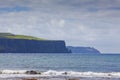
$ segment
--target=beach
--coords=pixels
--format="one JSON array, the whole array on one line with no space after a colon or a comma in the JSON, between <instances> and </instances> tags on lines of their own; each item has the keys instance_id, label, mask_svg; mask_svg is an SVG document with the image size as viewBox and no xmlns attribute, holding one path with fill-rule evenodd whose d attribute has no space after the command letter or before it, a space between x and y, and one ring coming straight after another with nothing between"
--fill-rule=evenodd
<instances>
[{"instance_id":1,"label":"beach","mask_svg":"<svg viewBox=\"0 0 120 80\"><path fill-rule=\"evenodd\" d=\"M87 72L75 72L67 71L69 72L59 71L53 71L51 70L46 72L30 71L22 71L18 70L20 71L15 70L17 71L12 70L14 71L10 70L3 70L5 71L1 71L0 78L0 80L120 80L120 74L119 72L115 73L103 73Z\"/></svg>"},{"instance_id":2,"label":"beach","mask_svg":"<svg viewBox=\"0 0 120 80\"><path fill-rule=\"evenodd\" d=\"M17 77L13 78L0 78L0 80L120 80L120 78L105 78L107 77L99 78L101 77L97 78L99 77L94 78L88 77L82 77L78 78L72 77L74 78L70 77Z\"/></svg>"},{"instance_id":3,"label":"beach","mask_svg":"<svg viewBox=\"0 0 120 80\"><path fill-rule=\"evenodd\" d=\"M87 55L71 54L67 55L69 54L0 54L0 80L120 80L120 62L119 64L120 59L120 55Z\"/></svg>"}]
</instances>

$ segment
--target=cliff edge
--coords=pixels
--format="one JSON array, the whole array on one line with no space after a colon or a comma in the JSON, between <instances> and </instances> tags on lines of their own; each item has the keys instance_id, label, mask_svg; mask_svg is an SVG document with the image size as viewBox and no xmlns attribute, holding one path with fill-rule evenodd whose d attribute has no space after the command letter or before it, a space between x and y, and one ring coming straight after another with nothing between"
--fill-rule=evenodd
<instances>
[{"instance_id":1,"label":"cliff edge","mask_svg":"<svg viewBox=\"0 0 120 80\"><path fill-rule=\"evenodd\" d=\"M0 33L0 53L70 53L70 52L66 47L65 42L61 40L46 40L42 38L38 38L30 36L20 35L16 35L9 33Z\"/></svg>"}]
</instances>

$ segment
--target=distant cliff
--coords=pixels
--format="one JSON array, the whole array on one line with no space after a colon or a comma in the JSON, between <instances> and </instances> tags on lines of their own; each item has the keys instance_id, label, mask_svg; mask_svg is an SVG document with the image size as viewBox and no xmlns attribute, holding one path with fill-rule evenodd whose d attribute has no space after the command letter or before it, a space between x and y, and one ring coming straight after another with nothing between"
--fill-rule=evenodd
<instances>
[{"instance_id":1,"label":"distant cliff","mask_svg":"<svg viewBox=\"0 0 120 80\"><path fill-rule=\"evenodd\" d=\"M100 54L100 50L99 52L97 49L90 47L74 47L70 46L66 47L65 42L61 40L47 40L42 38L38 38L30 36L21 35L17 35L9 33L0 33L0 53L73 53L88 54Z\"/></svg>"},{"instance_id":2,"label":"distant cliff","mask_svg":"<svg viewBox=\"0 0 120 80\"><path fill-rule=\"evenodd\" d=\"M71 49L72 54L73 53L86 54L100 54L100 50L99 52L97 49L90 47L75 47L69 46L67 47L70 51Z\"/></svg>"},{"instance_id":3,"label":"distant cliff","mask_svg":"<svg viewBox=\"0 0 120 80\"><path fill-rule=\"evenodd\" d=\"M0 33L0 53L70 53L70 52L66 47L65 42L60 40L46 40L39 38L29 36L17 35L12 34L8 33Z\"/></svg>"}]
</instances>

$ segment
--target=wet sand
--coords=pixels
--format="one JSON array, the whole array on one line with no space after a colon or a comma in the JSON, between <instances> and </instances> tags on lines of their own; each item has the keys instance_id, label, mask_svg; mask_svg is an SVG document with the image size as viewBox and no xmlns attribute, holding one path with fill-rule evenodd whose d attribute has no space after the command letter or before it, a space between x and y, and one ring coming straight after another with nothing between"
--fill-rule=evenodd
<instances>
[{"instance_id":1,"label":"wet sand","mask_svg":"<svg viewBox=\"0 0 120 80\"><path fill-rule=\"evenodd\" d=\"M102 79L100 76L100 78L86 77L75 78L65 77L26 77L28 78L21 77L23 78L17 77L19 78L15 77L17 78L0 78L0 80L120 80L120 78L109 78L103 77Z\"/></svg>"}]
</instances>

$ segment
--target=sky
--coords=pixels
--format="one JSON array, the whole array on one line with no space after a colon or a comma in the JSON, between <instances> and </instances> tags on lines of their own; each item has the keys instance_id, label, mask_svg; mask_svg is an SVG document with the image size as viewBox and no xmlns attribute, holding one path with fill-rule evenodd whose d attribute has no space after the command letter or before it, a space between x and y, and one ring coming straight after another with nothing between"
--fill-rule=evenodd
<instances>
[{"instance_id":1,"label":"sky","mask_svg":"<svg viewBox=\"0 0 120 80\"><path fill-rule=\"evenodd\" d=\"M103 53L120 53L120 4L120 0L0 0L0 32L8 32L12 33L17 34L29 35L38 37L53 40L65 40L67 46L75 46L94 47L99 50Z\"/></svg>"}]
</instances>

